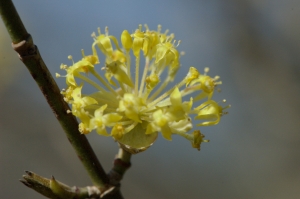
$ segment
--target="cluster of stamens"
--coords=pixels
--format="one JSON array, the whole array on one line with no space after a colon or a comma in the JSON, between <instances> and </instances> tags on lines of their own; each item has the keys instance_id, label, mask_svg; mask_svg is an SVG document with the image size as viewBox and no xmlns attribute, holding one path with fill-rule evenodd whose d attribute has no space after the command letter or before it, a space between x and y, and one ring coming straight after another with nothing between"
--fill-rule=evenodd
<instances>
[{"instance_id":1,"label":"cluster of stamens","mask_svg":"<svg viewBox=\"0 0 300 199\"><path fill-rule=\"evenodd\" d=\"M230 106L223 107L211 99L217 85L221 84L218 76L213 78L207 75L209 69L205 67L203 75L194 67L190 67L186 77L167 91L163 92L174 79L180 67L180 54L177 49L181 41L174 40L174 34L168 35L168 30L161 34L161 25L157 31L151 30L145 25L146 30L142 31L142 25L132 34L125 30L121 34L122 49L117 39L108 33L108 27L103 35L98 28L98 35L93 33L92 55L86 56L82 50L83 59L75 63L71 56L67 57L74 63L70 66L64 64L60 67L68 73L64 76L68 87L62 93L66 102L72 105L70 112L80 120L79 129L81 133L86 134L95 129L99 135L112 136L125 149L132 153L143 151L153 144L160 131L165 139L171 140L173 134L177 134L189 140L194 148L200 149L200 143L209 141L203 139L204 135L198 130L189 133L193 127L193 119L200 120L196 126L208 126L218 124L221 116L225 114L224 110ZM87 95L81 92L85 82L96 88L94 93ZM102 67L96 67L100 62L96 46L104 54L105 60ZM182 97L196 93L194 98L190 97L190 101L183 101ZM145 61L145 65L140 68L141 56ZM162 73L167 70L166 77L161 81ZM135 60L134 66L131 59L131 51ZM97 82L88 77L94 75ZM142 75L140 78L140 69L143 69ZM132 67L136 68L132 74ZM56 73L57 78L62 76Z\"/></svg>"}]
</instances>

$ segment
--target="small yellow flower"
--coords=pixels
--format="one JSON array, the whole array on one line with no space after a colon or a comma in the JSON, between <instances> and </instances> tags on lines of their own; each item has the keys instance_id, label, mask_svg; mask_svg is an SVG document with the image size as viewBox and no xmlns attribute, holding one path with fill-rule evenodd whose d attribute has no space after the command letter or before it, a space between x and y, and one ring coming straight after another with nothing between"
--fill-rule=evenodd
<instances>
[{"instance_id":1,"label":"small yellow flower","mask_svg":"<svg viewBox=\"0 0 300 199\"><path fill-rule=\"evenodd\" d=\"M200 144L203 142L209 142L209 140L205 140L202 138L206 137L204 135L200 133L200 130L195 130L193 133L193 141L190 143L192 143L192 147L194 148L198 148L196 149L200 150Z\"/></svg>"},{"instance_id":2,"label":"small yellow flower","mask_svg":"<svg viewBox=\"0 0 300 199\"><path fill-rule=\"evenodd\" d=\"M191 82L192 81L198 78L200 74L196 68L194 67L190 67L189 71L186 77L186 86L188 86Z\"/></svg>"},{"instance_id":3,"label":"small yellow flower","mask_svg":"<svg viewBox=\"0 0 300 199\"><path fill-rule=\"evenodd\" d=\"M165 139L172 140L172 135L179 135L190 141L193 148L200 150L200 143L209 141L203 139L204 135L198 130L192 131L194 120L200 120L199 126L208 126L218 124L221 116L225 114L224 110L230 106L223 107L211 99L217 85L221 84L218 76L213 78L207 75L208 69L207 67L202 75L195 67L190 67L186 77L164 93L165 88L173 81L180 67L180 54L177 49L179 42L174 41L174 34L168 34L168 30L162 33L160 24L157 30L150 30L146 24L144 32L140 24L138 28L132 35L125 29L119 38L124 49L120 49L117 38L108 34L108 28L104 29L106 34L102 34L98 28L98 36L93 33L92 55L86 56L82 50L82 59L70 66L62 64L60 68L67 72L66 77L67 89L61 92L66 102L72 105L71 113L80 119L79 129L81 133L86 134L94 130L100 135L113 137L124 149L131 153L137 153L145 150L155 142L159 131ZM83 82L95 88L95 92L87 95L82 94ZM96 46L104 54L105 60L101 67L96 67L100 62ZM144 67L140 67L141 55L142 50L145 62ZM197 94L195 98L190 96L188 101L184 101L185 97L194 93ZM131 63L131 52L135 58L135 64ZM131 71L131 65L135 65L135 72ZM140 78L140 69L143 75ZM56 77L62 77L58 73ZM160 80L166 74L163 81ZM169 72L164 73L165 69Z\"/></svg>"},{"instance_id":4,"label":"small yellow flower","mask_svg":"<svg viewBox=\"0 0 300 199\"><path fill-rule=\"evenodd\" d=\"M81 93L82 87L81 85L80 87L76 87L73 91L71 95L73 99L72 105L72 109L75 110L81 110L79 109L84 108L89 105L97 104L97 101L93 98L88 96L82 97Z\"/></svg>"},{"instance_id":5,"label":"small yellow flower","mask_svg":"<svg viewBox=\"0 0 300 199\"><path fill-rule=\"evenodd\" d=\"M91 69L92 71L95 63L96 65L98 58L94 56L90 56L88 57L83 57L83 59L82 60L77 62L78 63L73 63L73 65L69 67L67 65L61 64L60 68L66 70L67 74L65 77L66 77L66 84L69 86L77 87L78 86L75 80L75 77L81 77L81 74L79 73L88 73ZM55 76L60 77L60 76L57 72ZM72 56L67 57L71 60L72 60Z\"/></svg>"},{"instance_id":6,"label":"small yellow flower","mask_svg":"<svg viewBox=\"0 0 300 199\"><path fill-rule=\"evenodd\" d=\"M96 36L94 32L92 35L94 39L94 42L92 46L94 48L95 45L97 45L104 55L105 54L107 56L111 56L113 51L113 47L112 46L111 41L113 41L117 48L120 49L118 43L117 39L113 36L109 35L108 31L108 27L106 27L105 30L105 34L101 34L100 28L98 28L98 34L100 35Z\"/></svg>"},{"instance_id":7,"label":"small yellow flower","mask_svg":"<svg viewBox=\"0 0 300 199\"><path fill-rule=\"evenodd\" d=\"M188 83L192 86L193 85L197 85L197 87L194 87L202 91L200 94L195 97L195 100L200 100L206 97L208 97L208 101L209 100L212 98L214 90L216 86L222 84L221 80L217 82L217 79L218 81L220 77L218 76L216 76L213 78L207 75L209 68L205 68L205 71L203 75L201 74L197 75L197 72L189 70L191 71L188 73L194 73L194 75L194 77L192 77L191 76L193 76L192 74L189 75L192 75L189 77L193 79ZM197 78L193 78L195 77Z\"/></svg>"},{"instance_id":8,"label":"small yellow flower","mask_svg":"<svg viewBox=\"0 0 300 199\"><path fill-rule=\"evenodd\" d=\"M111 136L118 140L119 138L120 140L123 136L124 132L124 128L121 124L117 124L112 128L111 135Z\"/></svg>"},{"instance_id":9,"label":"small yellow flower","mask_svg":"<svg viewBox=\"0 0 300 199\"><path fill-rule=\"evenodd\" d=\"M92 129L96 128L97 133L101 135L108 136L110 136L109 135L106 130L106 126L113 126L114 124L122 119L122 116L116 113L109 113L104 115L103 113L106 108L107 108L107 104L106 104L95 110L94 115L90 122L90 128Z\"/></svg>"},{"instance_id":10,"label":"small yellow flower","mask_svg":"<svg viewBox=\"0 0 300 199\"><path fill-rule=\"evenodd\" d=\"M148 52L150 45L149 46L150 38L142 31L142 27L140 24L139 29L136 30L134 34L132 34L133 39L132 48L133 52L136 57L139 57L140 55L140 50L143 50L144 54L144 56L146 56Z\"/></svg>"},{"instance_id":11,"label":"small yellow flower","mask_svg":"<svg viewBox=\"0 0 300 199\"><path fill-rule=\"evenodd\" d=\"M200 126L207 126L214 125L218 124L222 115L226 113L227 112L223 112L223 110L230 107L231 106L222 107L218 105L218 103L212 100L208 100L198 107L194 109L198 111L197 117L196 115L195 119L206 120L208 120L204 122L197 125Z\"/></svg>"},{"instance_id":12,"label":"small yellow flower","mask_svg":"<svg viewBox=\"0 0 300 199\"><path fill-rule=\"evenodd\" d=\"M121 84L125 84L131 87L133 87L133 84L128 75L126 72L126 68L124 66L123 68L123 63L119 61L114 61L106 65L106 72L110 74L110 78L112 76Z\"/></svg>"}]
</instances>

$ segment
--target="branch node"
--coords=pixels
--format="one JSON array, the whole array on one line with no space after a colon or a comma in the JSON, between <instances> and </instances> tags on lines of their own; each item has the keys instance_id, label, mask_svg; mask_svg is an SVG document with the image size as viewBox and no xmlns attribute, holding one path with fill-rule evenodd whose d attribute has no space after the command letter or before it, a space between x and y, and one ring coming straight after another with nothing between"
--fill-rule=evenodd
<instances>
[{"instance_id":1,"label":"branch node","mask_svg":"<svg viewBox=\"0 0 300 199\"><path fill-rule=\"evenodd\" d=\"M37 47L38 46L34 45L33 40L30 34L29 33L26 39L21 41L21 42L14 44L13 42L12 45L13 49L17 52L20 59L20 60L24 61L24 60L38 55L38 52Z\"/></svg>"}]
</instances>

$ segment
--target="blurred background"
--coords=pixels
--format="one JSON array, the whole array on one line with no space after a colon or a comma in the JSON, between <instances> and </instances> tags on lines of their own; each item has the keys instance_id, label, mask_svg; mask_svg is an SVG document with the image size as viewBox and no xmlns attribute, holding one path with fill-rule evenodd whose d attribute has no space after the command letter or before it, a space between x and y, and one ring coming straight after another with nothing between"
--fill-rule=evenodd
<instances>
[{"instance_id":1,"label":"blurred background","mask_svg":"<svg viewBox=\"0 0 300 199\"><path fill-rule=\"evenodd\" d=\"M125 28L131 33L141 24L147 23L151 29L156 29L158 24L174 33L176 39L183 40L178 48L187 54L180 59L183 67L195 66L202 72L205 67L210 67L210 76L220 75L223 82L221 94L216 93L214 99L220 100L224 98L233 106L217 126L201 128L203 132L211 142L202 144L200 152L192 148L184 138L174 136L172 143L160 137L146 152L132 156L132 166L126 174L122 182L122 191L125 198L160 199L168 198L213 199L235 198L276 199L295 199L300 197L300 105L300 55L300 2L295 0L223 0L209 1L205 0L193 1L158 0L146 1L131 0L125 1L81 1L75 0L71 2L55 1L14 0L15 5L28 31L32 36L44 60L53 76L57 72L64 74L59 68L61 63L70 64L67 55L73 55L74 60L82 59L80 49L85 49L87 55L91 52L91 33L101 27L109 26L109 33L118 37ZM27 169L46 177L53 175L59 180L69 185L86 186L91 182L36 84L11 47L9 36L1 20L0 25L0 192L1 198L44 198L18 181ZM109 170L118 148L112 139L99 136L94 132L87 136L105 169ZM61 88L65 88L65 80L61 78L56 80ZM181 77L186 75L187 69L179 71Z\"/></svg>"}]
</instances>

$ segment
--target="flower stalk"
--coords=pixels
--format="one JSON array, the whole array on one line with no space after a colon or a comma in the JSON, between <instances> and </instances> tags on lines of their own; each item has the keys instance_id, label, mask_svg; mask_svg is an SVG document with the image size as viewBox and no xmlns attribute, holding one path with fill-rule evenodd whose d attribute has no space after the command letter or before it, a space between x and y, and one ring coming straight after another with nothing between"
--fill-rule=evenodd
<instances>
[{"instance_id":1,"label":"flower stalk","mask_svg":"<svg viewBox=\"0 0 300 199\"><path fill-rule=\"evenodd\" d=\"M119 191L119 187L112 186L108 189L103 192L96 186L79 187L75 186L71 187L63 183L56 180L53 175L50 179L41 176L33 172L29 171L25 171L27 175L23 175L23 179L20 180L24 185L34 190L48 198L55 199L90 199L95 198L112 199L122 199L123 197Z\"/></svg>"}]
</instances>

